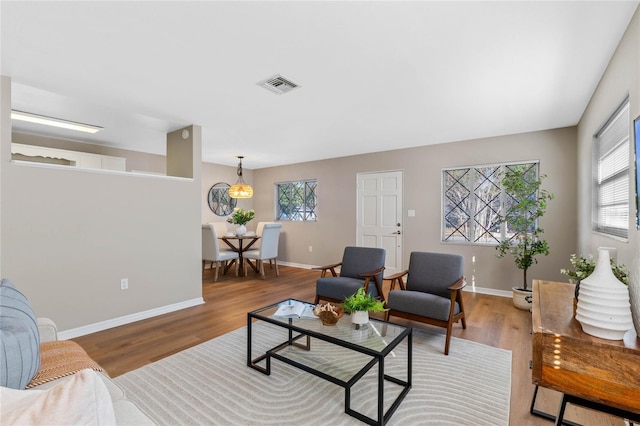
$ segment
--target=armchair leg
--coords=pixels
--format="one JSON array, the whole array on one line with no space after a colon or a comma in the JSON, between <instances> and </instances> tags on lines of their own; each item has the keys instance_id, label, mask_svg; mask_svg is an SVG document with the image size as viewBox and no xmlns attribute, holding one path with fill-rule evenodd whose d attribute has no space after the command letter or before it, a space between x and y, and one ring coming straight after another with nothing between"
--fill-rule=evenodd
<instances>
[{"instance_id":1,"label":"armchair leg","mask_svg":"<svg viewBox=\"0 0 640 426\"><path fill-rule=\"evenodd\" d=\"M216 282L218 280L219 270L220 261L216 261L211 263L213 267L213 263L215 263L215 269L214 278L214 282Z\"/></svg>"},{"instance_id":2,"label":"armchair leg","mask_svg":"<svg viewBox=\"0 0 640 426\"><path fill-rule=\"evenodd\" d=\"M259 268L262 279L266 279L264 267L264 262L261 258L260 260L260 268Z\"/></svg>"},{"instance_id":3,"label":"armchair leg","mask_svg":"<svg viewBox=\"0 0 640 426\"><path fill-rule=\"evenodd\" d=\"M275 257L273 260L275 268L277 278L278 276L279 278L279 271L278 267L277 260ZM269 261L271 265L271 258Z\"/></svg>"},{"instance_id":4,"label":"armchair leg","mask_svg":"<svg viewBox=\"0 0 640 426\"><path fill-rule=\"evenodd\" d=\"M461 320L463 329L466 329L466 317L464 309L463 301L462 290L458 290L457 293L457 299L460 309L460 313L462 313L462 315Z\"/></svg>"},{"instance_id":5,"label":"armchair leg","mask_svg":"<svg viewBox=\"0 0 640 426\"><path fill-rule=\"evenodd\" d=\"M448 355L451 338L452 330L452 321L450 320L448 324L446 334L445 345L444 354L447 355Z\"/></svg>"}]
</instances>

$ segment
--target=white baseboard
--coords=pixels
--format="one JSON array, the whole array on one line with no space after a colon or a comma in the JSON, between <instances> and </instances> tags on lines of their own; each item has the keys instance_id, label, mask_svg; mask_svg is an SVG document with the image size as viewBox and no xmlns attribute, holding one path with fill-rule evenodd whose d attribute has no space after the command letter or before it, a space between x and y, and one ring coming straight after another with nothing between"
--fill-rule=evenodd
<instances>
[{"instance_id":1,"label":"white baseboard","mask_svg":"<svg viewBox=\"0 0 640 426\"><path fill-rule=\"evenodd\" d=\"M58 340L66 340L85 335L134 322L183 309L199 305L204 303L203 297L197 298L140 312L91 324L84 326L58 332Z\"/></svg>"},{"instance_id":2,"label":"white baseboard","mask_svg":"<svg viewBox=\"0 0 640 426\"><path fill-rule=\"evenodd\" d=\"M294 267L305 269L311 269L318 266L315 265L309 265L296 263L288 262L282 262L278 261L278 265Z\"/></svg>"},{"instance_id":3,"label":"white baseboard","mask_svg":"<svg viewBox=\"0 0 640 426\"><path fill-rule=\"evenodd\" d=\"M476 287L472 287L468 285L464 289L464 291L490 295L512 298L514 293L512 291L504 290L493 289L489 288Z\"/></svg>"}]
</instances>

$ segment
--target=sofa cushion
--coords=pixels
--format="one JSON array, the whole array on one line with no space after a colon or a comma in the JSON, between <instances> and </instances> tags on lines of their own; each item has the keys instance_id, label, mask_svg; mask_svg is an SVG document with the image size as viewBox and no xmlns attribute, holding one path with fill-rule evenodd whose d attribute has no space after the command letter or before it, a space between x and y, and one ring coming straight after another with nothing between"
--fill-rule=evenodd
<instances>
[{"instance_id":1,"label":"sofa cushion","mask_svg":"<svg viewBox=\"0 0 640 426\"><path fill-rule=\"evenodd\" d=\"M0 282L0 386L16 389L24 389L39 370L40 362L39 346L40 342L37 319L27 299L21 292L17 290L9 280L3 278Z\"/></svg>"},{"instance_id":2,"label":"sofa cushion","mask_svg":"<svg viewBox=\"0 0 640 426\"><path fill-rule=\"evenodd\" d=\"M443 321L448 321L451 304L451 300L434 294L424 293L419 291L401 290L393 290L389 292L387 303L390 309L409 313L423 317L428 317L437 319ZM454 308L454 316L461 312L457 301Z\"/></svg>"},{"instance_id":3,"label":"sofa cushion","mask_svg":"<svg viewBox=\"0 0 640 426\"><path fill-rule=\"evenodd\" d=\"M105 372L86 352L78 343L70 340L63 340L61 341L44 342L40 344L40 368L38 372L25 388L31 388L47 382L55 380L59 378L71 375L81 370L89 368L99 372Z\"/></svg>"},{"instance_id":4,"label":"sofa cushion","mask_svg":"<svg viewBox=\"0 0 640 426\"><path fill-rule=\"evenodd\" d=\"M116 384L116 383L103 373L98 373L98 377L100 377L104 383L109 393L110 397L113 402L120 400L125 400L125 395L124 390ZM51 381L42 384L29 389L38 390L47 390L52 388L64 382L72 379L75 375L70 375L72 376L67 376Z\"/></svg>"},{"instance_id":5,"label":"sofa cushion","mask_svg":"<svg viewBox=\"0 0 640 426\"><path fill-rule=\"evenodd\" d=\"M329 277L319 278L316 283L316 294L326 297L329 297L338 300L342 300L356 293L358 289L362 287L364 282L362 279L349 277L344 277ZM369 288L374 297L377 296L376 286L372 283L370 283Z\"/></svg>"},{"instance_id":6,"label":"sofa cushion","mask_svg":"<svg viewBox=\"0 0 640 426\"><path fill-rule=\"evenodd\" d=\"M48 390L19 390L4 388L0 388L0 405L3 425L36 425L40 424L57 425L116 425L116 420L113 404L106 387L99 374L92 370L88 369L81 371L64 381Z\"/></svg>"}]
</instances>

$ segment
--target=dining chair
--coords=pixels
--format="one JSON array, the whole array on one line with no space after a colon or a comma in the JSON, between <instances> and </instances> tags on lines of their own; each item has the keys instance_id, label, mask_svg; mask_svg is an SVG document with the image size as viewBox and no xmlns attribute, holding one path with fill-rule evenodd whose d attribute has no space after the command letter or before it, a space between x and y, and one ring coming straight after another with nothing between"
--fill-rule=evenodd
<instances>
[{"instance_id":1,"label":"dining chair","mask_svg":"<svg viewBox=\"0 0 640 426\"><path fill-rule=\"evenodd\" d=\"M391 280L391 288L388 295L387 304L388 310L385 314L385 321L391 316L396 316L415 321L446 328L446 334L444 354L448 356L453 323L461 321L463 329L467 329L462 296L462 291L466 284L464 277L464 260L462 256L453 254L421 252L411 252L408 270L391 275L383 280ZM406 276L406 284L402 279ZM400 289L395 289L397 283Z\"/></svg>"},{"instance_id":2,"label":"dining chair","mask_svg":"<svg viewBox=\"0 0 640 426\"><path fill-rule=\"evenodd\" d=\"M226 222L209 222L214 226L216 233L216 237L221 237L226 235L229 231L228 227ZM232 251L229 247L224 244L222 245L219 244L219 249L221 252L224 251Z\"/></svg>"},{"instance_id":3,"label":"dining chair","mask_svg":"<svg viewBox=\"0 0 640 426\"><path fill-rule=\"evenodd\" d=\"M256 227L256 236L261 237L262 237L264 226L267 223L276 223L274 222L258 222L257 226Z\"/></svg>"},{"instance_id":4,"label":"dining chair","mask_svg":"<svg viewBox=\"0 0 640 426\"><path fill-rule=\"evenodd\" d=\"M247 272L247 263L252 259L257 263L257 267L263 279L265 279L264 261L266 260L273 261L276 273L276 276L279 276L279 271L277 263L280 229L281 231L282 223L264 223L262 229L262 236L260 240L260 248L248 250L243 253L244 261L245 259L244 269L245 277Z\"/></svg>"},{"instance_id":5,"label":"dining chair","mask_svg":"<svg viewBox=\"0 0 640 426\"><path fill-rule=\"evenodd\" d=\"M216 229L213 224L202 224L202 252L203 272L205 268L205 264L207 261L212 262L212 267L215 262L215 269L214 282L218 280L220 266L230 260L236 260L235 276L238 276L238 263L239 254L231 250L220 250L219 242L217 236Z\"/></svg>"},{"instance_id":6,"label":"dining chair","mask_svg":"<svg viewBox=\"0 0 640 426\"><path fill-rule=\"evenodd\" d=\"M321 276L316 283L316 304L321 300L340 303L347 297L355 294L360 287L364 287L366 292L384 301L384 295L382 291L382 283L386 252L385 249L369 247L345 247L342 260L340 263L314 268L322 271ZM340 267L339 277L336 271L336 267ZM331 272L331 276L326 276L327 272ZM374 285L370 285L372 280Z\"/></svg>"},{"instance_id":7,"label":"dining chair","mask_svg":"<svg viewBox=\"0 0 640 426\"><path fill-rule=\"evenodd\" d=\"M261 241L264 227L265 224L274 223L278 223L276 222L265 222L263 221L258 223L256 227L256 236L261 238L253 245L254 250L255 249L259 249L261 245ZM269 262L269 266L272 267L272 259L270 259Z\"/></svg>"}]
</instances>

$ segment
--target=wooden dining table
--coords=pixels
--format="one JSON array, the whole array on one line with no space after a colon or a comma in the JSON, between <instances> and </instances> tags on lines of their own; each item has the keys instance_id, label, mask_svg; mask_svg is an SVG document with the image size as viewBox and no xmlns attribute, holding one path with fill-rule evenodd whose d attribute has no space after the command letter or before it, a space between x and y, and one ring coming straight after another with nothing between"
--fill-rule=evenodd
<instances>
[{"instance_id":1,"label":"wooden dining table","mask_svg":"<svg viewBox=\"0 0 640 426\"><path fill-rule=\"evenodd\" d=\"M260 237L254 234L250 235L246 235L239 236L235 235L231 236L227 235L218 238L222 240L234 251L239 254L238 260L239 274L244 274L244 260L243 253L251 248ZM224 270L225 274L235 262L235 260L228 263ZM255 272L259 273L259 270L250 261L249 264Z\"/></svg>"}]
</instances>

